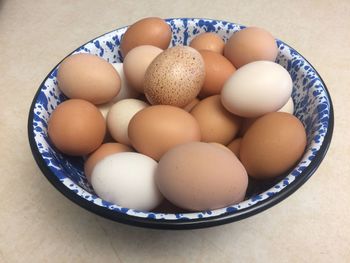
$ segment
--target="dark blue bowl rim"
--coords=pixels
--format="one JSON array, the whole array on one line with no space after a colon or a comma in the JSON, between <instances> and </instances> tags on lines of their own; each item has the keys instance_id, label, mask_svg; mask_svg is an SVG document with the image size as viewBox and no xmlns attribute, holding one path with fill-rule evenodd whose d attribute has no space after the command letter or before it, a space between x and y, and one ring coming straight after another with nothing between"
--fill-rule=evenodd
<instances>
[{"instance_id":1,"label":"dark blue bowl rim","mask_svg":"<svg viewBox=\"0 0 350 263\"><path fill-rule=\"evenodd\" d=\"M73 202L91 212L111 220L130 225L158 229L193 229L210 227L224 224L240 220L252 216L265 210L277 204L292 194L306 182L313 174L319 166L324 158L327 152L331 142L334 126L334 111L332 101L328 90L323 80L320 75L310 62L298 52L283 41L283 43L301 56L313 69L317 73L327 95L329 102L329 120L326 134L321 146L316 155L308 166L297 178L286 187L271 197L252 206L237 211L207 218L203 218L175 220L146 218L136 217L110 210L105 207L99 206L81 197L64 185L47 166L40 153L34 138L33 123L34 108L42 86L54 70L64 59L76 51L75 50L70 53L57 64L44 79L40 85L34 97L29 111L28 122L28 135L30 147L34 158L38 166L44 175L53 186L65 196ZM80 46L84 46L93 40L116 30L116 29L94 38ZM196 18L169 18L165 21L176 19L198 19ZM200 19L207 19L205 18L197 18Z\"/></svg>"}]
</instances>

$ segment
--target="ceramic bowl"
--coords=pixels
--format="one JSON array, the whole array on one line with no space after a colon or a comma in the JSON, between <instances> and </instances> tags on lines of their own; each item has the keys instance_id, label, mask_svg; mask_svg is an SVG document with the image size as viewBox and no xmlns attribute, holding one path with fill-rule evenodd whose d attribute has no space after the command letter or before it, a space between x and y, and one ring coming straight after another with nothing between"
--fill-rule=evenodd
<instances>
[{"instance_id":1,"label":"ceramic bowl","mask_svg":"<svg viewBox=\"0 0 350 263\"><path fill-rule=\"evenodd\" d=\"M85 209L112 220L132 225L155 228L172 229L186 229L207 227L237 221L265 210L281 201L299 188L315 171L320 164L326 153L331 140L333 128L333 108L329 93L323 81L313 66L301 55L294 49L280 40L277 40L279 52L276 62L288 70L293 80L293 91L292 95L295 106L295 114L304 124L307 134L307 146L304 154L299 163L287 173L272 181L261 184L250 182L246 200L238 204L215 210L190 213L159 213L138 211L107 202L95 195L83 172L83 158L67 156L55 150L47 135L47 125L50 115L57 105L66 99L57 86L56 74L59 64L49 73L40 86L34 98L29 112L28 127L29 140L33 155L39 167L48 180L63 194L72 201ZM244 26L230 22L208 19L186 18L166 19L166 21L171 27L173 34L170 46L188 45L193 37L203 32L216 32L226 41L233 33L244 28ZM69 55L77 53L91 53L103 58L111 63L123 61L119 49L120 41L127 27L123 27L98 37L81 46Z\"/></svg>"}]
</instances>

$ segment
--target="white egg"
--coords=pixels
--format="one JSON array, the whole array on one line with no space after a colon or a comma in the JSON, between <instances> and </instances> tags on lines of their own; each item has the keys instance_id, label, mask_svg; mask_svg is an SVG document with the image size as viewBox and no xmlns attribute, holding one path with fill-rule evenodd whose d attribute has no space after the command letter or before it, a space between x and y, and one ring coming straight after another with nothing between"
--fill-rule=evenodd
<instances>
[{"instance_id":1,"label":"white egg","mask_svg":"<svg viewBox=\"0 0 350 263\"><path fill-rule=\"evenodd\" d=\"M99 197L105 200L123 207L144 211L150 211L160 204L163 198L156 185L155 180L155 174L157 166L157 162L145 155L133 152L125 152L109 155L96 164L92 172L91 181L93 188Z\"/></svg>"},{"instance_id":2,"label":"white egg","mask_svg":"<svg viewBox=\"0 0 350 263\"><path fill-rule=\"evenodd\" d=\"M128 145L131 145L128 135L128 129L129 123L133 116L139 111L145 108L149 105L143 101L135 99L126 99L119 101L112 106L109 111L107 117L107 124L108 130L115 141Z\"/></svg>"},{"instance_id":3,"label":"white egg","mask_svg":"<svg viewBox=\"0 0 350 263\"><path fill-rule=\"evenodd\" d=\"M225 83L221 93L221 98L223 106L230 112L243 117L251 118L260 116L269 112L273 112L278 110L287 102L291 95L293 83L288 71L278 64L270 61L257 61L245 65L238 69Z\"/></svg>"},{"instance_id":4,"label":"white egg","mask_svg":"<svg viewBox=\"0 0 350 263\"><path fill-rule=\"evenodd\" d=\"M292 97L290 97L286 104L281 108L277 111L280 112L284 112L292 114L294 113L294 103Z\"/></svg>"},{"instance_id":5,"label":"white egg","mask_svg":"<svg viewBox=\"0 0 350 263\"><path fill-rule=\"evenodd\" d=\"M125 76L123 67L123 63L112 63L113 67L116 69L119 74L121 81L121 87L120 91L117 96L112 99L111 101L115 103L116 102L124 99L131 98L136 98L141 94L135 90L136 89L131 88L127 81Z\"/></svg>"}]
</instances>

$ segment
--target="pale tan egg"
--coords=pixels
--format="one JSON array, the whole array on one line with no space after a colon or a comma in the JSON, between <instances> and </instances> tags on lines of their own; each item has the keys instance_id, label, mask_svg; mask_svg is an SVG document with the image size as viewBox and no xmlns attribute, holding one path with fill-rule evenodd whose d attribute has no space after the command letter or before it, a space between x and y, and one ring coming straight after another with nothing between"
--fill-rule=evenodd
<instances>
[{"instance_id":1,"label":"pale tan egg","mask_svg":"<svg viewBox=\"0 0 350 263\"><path fill-rule=\"evenodd\" d=\"M97 56L90 54L85 54L81 53L67 57L60 65L58 69L57 76L58 86L63 93L69 98L74 99L83 99L95 104L102 104L110 101L113 97L117 96L120 90L121 84L119 75L112 65L105 60Z\"/></svg>"},{"instance_id":2,"label":"pale tan egg","mask_svg":"<svg viewBox=\"0 0 350 263\"><path fill-rule=\"evenodd\" d=\"M194 48L199 51L200 50L208 50L221 54L223 54L225 44L222 38L218 35L212 32L206 32L198 35L190 42L190 46Z\"/></svg>"},{"instance_id":3,"label":"pale tan egg","mask_svg":"<svg viewBox=\"0 0 350 263\"><path fill-rule=\"evenodd\" d=\"M204 82L205 76L205 71L204 62L200 54L193 48L186 46L175 46L164 51L155 58L149 66L145 74L144 89L145 94L149 102L154 105L157 104L162 104L183 107L196 98Z\"/></svg>"},{"instance_id":4,"label":"pale tan egg","mask_svg":"<svg viewBox=\"0 0 350 263\"><path fill-rule=\"evenodd\" d=\"M217 146L224 150L231 152L231 150L226 146L220 143L212 142L209 143L216 146Z\"/></svg>"},{"instance_id":5,"label":"pale tan egg","mask_svg":"<svg viewBox=\"0 0 350 263\"><path fill-rule=\"evenodd\" d=\"M126 79L129 85L138 92L143 93L143 89L145 73L148 67L155 57L160 54L163 50L157 47L149 45L142 45L136 47L129 51L124 60L123 67Z\"/></svg>"},{"instance_id":6,"label":"pale tan egg","mask_svg":"<svg viewBox=\"0 0 350 263\"><path fill-rule=\"evenodd\" d=\"M222 150L223 147L201 142L191 142L176 146L165 153L159 162L156 172L155 179L160 191L169 201L177 206L187 210L198 211L217 209L240 202L244 199L248 183L248 178L246 170L234 154L228 150Z\"/></svg>"},{"instance_id":7,"label":"pale tan egg","mask_svg":"<svg viewBox=\"0 0 350 263\"><path fill-rule=\"evenodd\" d=\"M136 99L124 99L114 104L110 109L108 113L107 120L107 126L108 130L113 138L118 142L122 143L126 145L131 145L128 135L128 129L129 123L132 118L136 113L145 108L149 106L148 104L143 101Z\"/></svg>"}]
</instances>

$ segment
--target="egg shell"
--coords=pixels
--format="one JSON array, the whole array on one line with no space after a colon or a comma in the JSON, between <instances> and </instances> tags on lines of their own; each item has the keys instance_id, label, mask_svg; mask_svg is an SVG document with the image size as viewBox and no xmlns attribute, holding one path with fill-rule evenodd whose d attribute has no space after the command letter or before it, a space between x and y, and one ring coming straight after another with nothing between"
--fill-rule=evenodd
<instances>
[{"instance_id":1,"label":"egg shell","mask_svg":"<svg viewBox=\"0 0 350 263\"><path fill-rule=\"evenodd\" d=\"M182 108L186 111L189 112L201 101L197 98L196 98L193 100L188 104L184 107Z\"/></svg>"},{"instance_id":2,"label":"egg shell","mask_svg":"<svg viewBox=\"0 0 350 263\"><path fill-rule=\"evenodd\" d=\"M227 147L224 145L220 143L212 142L210 142L210 144L220 147L222 149L227 151L231 153L231 150Z\"/></svg>"},{"instance_id":3,"label":"egg shell","mask_svg":"<svg viewBox=\"0 0 350 263\"><path fill-rule=\"evenodd\" d=\"M140 100L136 99L124 99L114 104L110 109L108 113L107 120L107 124L108 130L113 138L118 142L122 143L126 145L131 145L128 135L128 129L129 123L132 118L136 113L150 105Z\"/></svg>"},{"instance_id":4,"label":"egg shell","mask_svg":"<svg viewBox=\"0 0 350 263\"><path fill-rule=\"evenodd\" d=\"M123 152L110 155L106 157L97 163L92 172L91 181L93 188L99 197L114 204L124 207L135 209L141 211L149 211L155 208L162 202L163 198L158 189L155 182L155 173L157 165L157 162L147 156L133 152Z\"/></svg>"},{"instance_id":5,"label":"egg shell","mask_svg":"<svg viewBox=\"0 0 350 263\"><path fill-rule=\"evenodd\" d=\"M163 50L157 47L149 45L142 45L136 47L129 51L124 60L124 70L126 78L130 86L139 92L143 93L143 89L145 73L148 67L155 57L160 54Z\"/></svg>"},{"instance_id":6,"label":"egg shell","mask_svg":"<svg viewBox=\"0 0 350 263\"><path fill-rule=\"evenodd\" d=\"M84 164L84 171L87 178L90 183L91 181L91 174L93 169L98 162L107 156L117 153L122 152L133 152L133 150L131 147L124 145L120 143L104 143L88 157Z\"/></svg>"},{"instance_id":7,"label":"egg shell","mask_svg":"<svg viewBox=\"0 0 350 263\"><path fill-rule=\"evenodd\" d=\"M200 50L208 50L221 54L223 54L225 44L222 38L218 35L212 32L205 32L198 35L191 41L189 46L199 51Z\"/></svg>"},{"instance_id":8,"label":"egg shell","mask_svg":"<svg viewBox=\"0 0 350 263\"><path fill-rule=\"evenodd\" d=\"M298 118L288 113L280 112L272 112L274 113L269 113L257 119L244 135L240 147L240 159L250 176L259 179L264 179L273 178L286 172L296 164L296 163L301 157L305 149L306 143L306 133L303 125Z\"/></svg>"},{"instance_id":9,"label":"egg shell","mask_svg":"<svg viewBox=\"0 0 350 263\"><path fill-rule=\"evenodd\" d=\"M256 61L265 60L271 61L275 61L278 53L278 48L275 40L273 36L267 31L261 28L255 27L249 27L237 32L232 35L227 42L224 48L224 55L227 59L231 61L233 65L237 68L239 68L246 64Z\"/></svg>"},{"instance_id":10,"label":"egg shell","mask_svg":"<svg viewBox=\"0 0 350 263\"><path fill-rule=\"evenodd\" d=\"M145 74L144 89L145 94L148 100L152 104L163 104L183 107L190 103L198 94L204 82L205 76L205 71L204 62L201 55L193 48L186 46L175 46L164 51L155 58L149 66Z\"/></svg>"},{"instance_id":11,"label":"egg shell","mask_svg":"<svg viewBox=\"0 0 350 263\"><path fill-rule=\"evenodd\" d=\"M48 123L48 133L49 137L58 150L66 154L76 156L84 155L92 152L100 146L104 138L106 131L106 124L104 119L98 108L88 101L77 99L70 99L58 105L52 113Z\"/></svg>"},{"instance_id":12,"label":"egg shell","mask_svg":"<svg viewBox=\"0 0 350 263\"><path fill-rule=\"evenodd\" d=\"M278 112L284 112L292 114L294 113L294 103L292 97L290 97L286 104L279 109Z\"/></svg>"},{"instance_id":13,"label":"egg shell","mask_svg":"<svg viewBox=\"0 0 350 263\"><path fill-rule=\"evenodd\" d=\"M133 147L139 152L148 156L156 160L159 160L163 154L176 145L193 141L200 141L201 136L199 126L195 118L189 113L180 108L167 105L154 105L146 108L138 112L131 120L129 124L128 134Z\"/></svg>"},{"instance_id":14,"label":"egg shell","mask_svg":"<svg viewBox=\"0 0 350 263\"><path fill-rule=\"evenodd\" d=\"M199 52L204 60L205 68L205 80L199 94L199 98L204 98L213 95L220 94L222 88L226 81L236 70L230 61L220 54L209 50L200 50Z\"/></svg>"},{"instance_id":15,"label":"egg shell","mask_svg":"<svg viewBox=\"0 0 350 263\"><path fill-rule=\"evenodd\" d=\"M235 139L227 145L227 148L230 150L239 158L239 154L240 146L242 139L241 137Z\"/></svg>"},{"instance_id":16,"label":"egg shell","mask_svg":"<svg viewBox=\"0 0 350 263\"><path fill-rule=\"evenodd\" d=\"M229 151L225 151L219 146L201 142L192 142L176 146L169 151L160 159L156 173L156 182L162 194L171 202L177 206L190 210L197 211L201 211L215 209L238 203L244 199L248 183L248 176L243 166L234 154Z\"/></svg>"},{"instance_id":17,"label":"egg shell","mask_svg":"<svg viewBox=\"0 0 350 263\"><path fill-rule=\"evenodd\" d=\"M119 93L121 83L119 75L112 65L103 59L94 55L81 53L82 54L77 54L67 57L60 65L58 69L57 76L58 86L63 93L68 97L72 99L83 99L95 104L102 104L109 101Z\"/></svg>"},{"instance_id":18,"label":"egg shell","mask_svg":"<svg viewBox=\"0 0 350 263\"><path fill-rule=\"evenodd\" d=\"M226 82L221 92L222 103L227 110L237 115L249 118L261 116L269 112L273 112L278 110L287 102L291 95L293 83L288 71L278 64L270 61L258 61L247 64L236 71Z\"/></svg>"},{"instance_id":19,"label":"egg shell","mask_svg":"<svg viewBox=\"0 0 350 263\"><path fill-rule=\"evenodd\" d=\"M113 98L112 98L111 102L115 103L121 100L126 99L132 98L136 98L141 94L138 92L129 85L127 81L123 67L124 67L123 63L112 63L112 65L116 70L119 74L121 81L121 89L117 96Z\"/></svg>"},{"instance_id":20,"label":"egg shell","mask_svg":"<svg viewBox=\"0 0 350 263\"><path fill-rule=\"evenodd\" d=\"M244 118L242 122L242 124L239 133L240 136L243 136L249 128L256 120L258 118ZM292 97L290 97L286 104L280 109L279 108L278 112L284 112L288 113L293 114L294 110L294 105Z\"/></svg>"},{"instance_id":21,"label":"egg shell","mask_svg":"<svg viewBox=\"0 0 350 263\"><path fill-rule=\"evenodd\" d=\"M202 100L192 109L191 113L198 123L200 128L201 134L201 140L204 142L215 142L220 143L225 145L232 141L237 134L240 128L241 122L241 118L230 113L222 106L221 102L220 95L215 95L206 98Z\"/></svg>"},{"instance_id":22,"label":"egg shell","mask_svg":"<svg viewBox=\"0 0 350 263\"><path fill-rule=\"evenodd\" d=\"M258 117L256 118L245 118L242 120L242 124L239 132L239 136L241 136L242 137L251 126L258 118Z\"/></svg>"},{"instance_id":23,"label":"egg shell","mask_svg":"<svg viewBox=\"0 0 350 263\"><path fill-rule=\"evenodd\" d=\"M139 97L140 93L135 90L128 85L127 80L126 80L123 68L123 63L112 63L112 66L115 68L119 75L121 80L121 88L118 94L118 95L113 98L108 102L97 106L106 120L108 112L113 105L117 102L121 100L131 98L135 98Z\"/></svg>"},{"instance_id":24,"label":"egg shell","mask_svg":"<svg viewBox=\"0 0 350 263\"><path fill-rule=\"evenodd\" d=\"M158 47L164 50L169 46L172 34L170 26L162 19L157 17L147 17L149 18L144 18L136 22L127 28L127 29L121 40L120 48L122 54L124 58L130 50L138 46L143 45L150 45Z\"/></svg>"}]
</instances>

